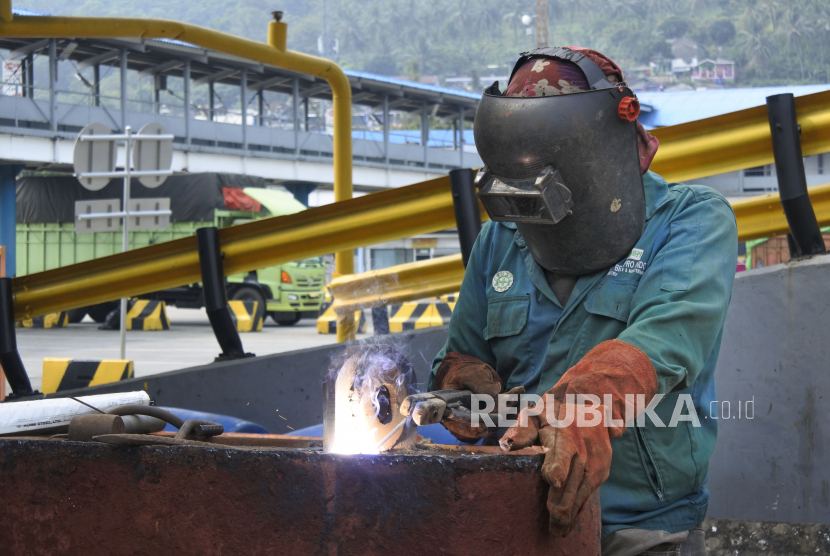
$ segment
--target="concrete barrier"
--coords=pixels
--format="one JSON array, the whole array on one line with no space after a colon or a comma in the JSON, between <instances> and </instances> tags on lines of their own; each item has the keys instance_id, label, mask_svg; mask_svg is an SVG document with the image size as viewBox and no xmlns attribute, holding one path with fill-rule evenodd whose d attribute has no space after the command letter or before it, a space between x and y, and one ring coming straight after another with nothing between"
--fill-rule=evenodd
<instances>
[{"instance_id":1,"label":"concrete barrier","mask_svg":"<svg viewBox=\"0 0 830 556\"><path fill-rule=\"evenodd\" d=\"M130 360L106 360L100 361L78 360L59 358L45 358L43 363L42 392L46 394L116 382L132 378L134 374L134 363Z\"/></svg>"},{"instance_id":2,"label":"concrete barrier","mask_svg":"<svg viewBox=\"0 0 830 556\"><path fill-rule=\"evenodd\" d=\"M262 330L263 326L264 314L257 316L258 301L231 300L228 303L232 319L238 332L258 332Z\"/></svg>"},{"instance_id":3,"label":"concrete barrier","mask_svg":"<svg viewBox=\"0 0 830 556\"><path fill-rule=\"evenodd\" d=\"M41 317L37 317L21 321L18 325L24 328L43 328L47 329L54 328L61 328L66 327L69 323L69 317L68 312L60 312L58 313L52 313Z\"/></svg>"},{"instance_id":4,"label":"concrete barrier","mask_svg":"<svg viewBox=\"0 0 830 556\"><path fill-rule=\"evenodd\" d=\"M126 330L168 330L170 327L170 323L166 313L166 305L164 301L139 299L133 303L128 312L126 318Z\"/></svg>"}]
</instances>

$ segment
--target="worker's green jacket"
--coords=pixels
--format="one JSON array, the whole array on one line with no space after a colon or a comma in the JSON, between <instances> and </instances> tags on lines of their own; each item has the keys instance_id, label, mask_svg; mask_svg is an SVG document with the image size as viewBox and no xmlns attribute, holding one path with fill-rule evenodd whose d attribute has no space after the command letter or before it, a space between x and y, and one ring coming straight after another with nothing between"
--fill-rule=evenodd
<instances>
[{"instance_id":1,"label":"worker's green jacket","mask_svg":"<svg viewBox=\"0 0 830 556\"><path fill-rule=\"evenodd\" d=\"M705 518L709 495L704 485L717 431L716 422L710 415L710 402L715 400L714 372L736 267L737 231L733 210L721 194L705 186L671 184L649 171L643 177L647 208L645 231L630 255L609 269L580 277L565 307L560 305L513 223L487 222L474 245L450 324L448 342L435 359L429 387L444 353L453 351L479 358L495 368L507 388L523 385L529 393L544 394L593 347L615 337L642 349L650 358L658 375L659 393L666 395L654 410L668 426L680 394L691 394L701 427L685 419L672 427L657 427L647 418L645 427L629 427L620 438L612 440L613 456L610 477L601 488L603 536L627 527L675 532L693 529ZM512 274L512 285L502 292L494 289L494 276L503 270ZM500 290L511 281L504 273L498 283Z\"/></svg>"}]
</instances>

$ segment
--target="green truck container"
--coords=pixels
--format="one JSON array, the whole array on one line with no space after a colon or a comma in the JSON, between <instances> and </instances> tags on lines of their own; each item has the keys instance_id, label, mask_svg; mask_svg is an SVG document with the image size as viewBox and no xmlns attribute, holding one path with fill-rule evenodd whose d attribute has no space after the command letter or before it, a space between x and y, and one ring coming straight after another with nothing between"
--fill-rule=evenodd
<instances>
[{"instance_id":1,"label":"green truck container","mask_svg":"<svg viewBox=\"0 0 830 556\"><path fill-rule=\"evenodd\" d=\"M324 297L325 265L321 258L312 258L227 277L228 298L234 300L250 300L259 302L257 312L271 317L278 324L288 326L295 324L302 318L317 318ZM18 276L44 271L121 252L122 236L121 231L76 234L74 222L51 223L25 222L28 213L18 205L18 221L16 232L16 272ZM224 227L270 216L270 214L245 210L213 209L213 220L174 222L166 229L129 232L130 250L194 235L197 229L207 226ZM168 305L184 308L201 308L204 304L201 284L197 283L148 294L140 297L164 300ZM70 312L70 320L78 322L87 314L97 322L103 322L109 312L116 308L118 301L114 301ZM245 190L259 197L250 187ZM18 185L18 204L22 201ZM43 198L39 195L35 198L39 201Z\"/></svg>"}]
</instances>

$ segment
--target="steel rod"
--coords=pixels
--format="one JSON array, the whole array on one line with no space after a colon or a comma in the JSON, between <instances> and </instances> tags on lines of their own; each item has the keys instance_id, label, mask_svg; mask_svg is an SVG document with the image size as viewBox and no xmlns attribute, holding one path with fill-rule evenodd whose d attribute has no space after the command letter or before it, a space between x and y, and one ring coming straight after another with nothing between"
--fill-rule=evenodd
<instances>
[{"instance_id":1,"label":"steel rod","mask_svg":"<svg viewBox=\"0 0 830 556\"><path fill-rule=\"evenodd\" d=\"M133 141L152 140L172 140L176 137L170 134L160 135L138 135L116 134L111 134L107 135L83 135L78 138L81 141L124 141L129 140Z\"/></svg>"},{"instance_id":2,"label":"steel rod","mask_svg":"<svg viewBox=\"0 0 830 556\"><path fill-rule=\"evenodd\" d=\"M90 213L83 214L76 216L80 220L84 220L100 218L118 218L128 216L126 212L122 211L116 212ZM149 211L140 211L130 212L129 216L164 216L173 214L171 210L151 210Z\"/></svg>"},{"instance_id":3,"label":"steel rod","mask_svg":"<svg viewBox=\"0 0 830 556\"><path fill-rule=\"evenodd\" d=\"M114 172L88 172L75 174L78 179L89 178L122 178L126 176L126 171ZM173 170L159 170L157 171L132 171L129 176L136 177L169 175L173 174Z\"/></svg>"}]
</instances>

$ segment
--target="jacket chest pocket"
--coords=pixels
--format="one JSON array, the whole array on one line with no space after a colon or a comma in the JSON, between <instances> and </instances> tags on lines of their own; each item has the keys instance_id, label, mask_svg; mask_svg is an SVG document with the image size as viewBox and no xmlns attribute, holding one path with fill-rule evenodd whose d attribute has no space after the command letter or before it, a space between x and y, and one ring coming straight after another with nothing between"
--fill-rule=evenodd
<instances>
[{"instance_id":1,"label":"jacket chest pocket","mask_svg":"<svg viewBox=\"0 0 830 556\"><path fill-rule=\"evenodd\" d=\"M598 289L585 303L585 309L590 313L612 318L627 323L629 318L632 299L637 287L637 283L610 281L601 285Z\"/></svg>"},{"instance_id":2,"label":"jacket chest pocket","mask_svg":"<svg viewBox=\"0 0 830 556\"><path fill-rule=\"evenodd\" d=\"M528 316L530 300L529 295L492 298L488 300L487 317L487 326L484 332L485 341L493 338L517 335L526 327Z\"/></svg>"}]
</instances>

